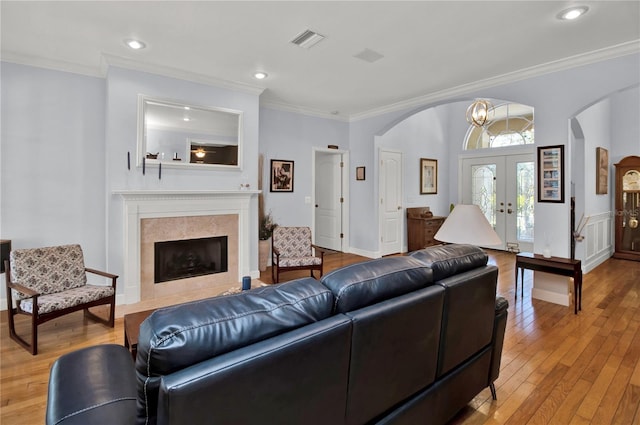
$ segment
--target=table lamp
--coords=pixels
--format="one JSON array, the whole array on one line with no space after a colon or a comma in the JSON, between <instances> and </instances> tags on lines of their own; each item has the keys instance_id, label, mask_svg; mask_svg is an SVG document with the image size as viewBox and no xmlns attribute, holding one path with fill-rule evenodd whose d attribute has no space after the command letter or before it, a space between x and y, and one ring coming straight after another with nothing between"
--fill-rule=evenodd
<instances>
[{"instance_id":1,"label":"table lamp","mask_svg":"<svg viewBox=\"0 0 640 425\"><path fill-rule=\"evenodd\" d=\"M470 205L460 204L455 206L453 210L433 238L444 243L468 244L479 246L493 246L502 244L501 240L485 216L477 205Z\"/></svg>"}]
</instances>

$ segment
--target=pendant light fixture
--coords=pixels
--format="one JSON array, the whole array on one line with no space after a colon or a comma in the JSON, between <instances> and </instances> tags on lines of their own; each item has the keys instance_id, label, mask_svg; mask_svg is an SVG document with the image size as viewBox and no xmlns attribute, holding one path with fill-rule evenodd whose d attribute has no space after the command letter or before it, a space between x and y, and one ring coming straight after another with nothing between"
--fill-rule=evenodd
<instances>
[{"instance_id":1,"label":"pendant light fixture","mask_svg":"<svg viewBox=\"0 0 640 425\"><path fill-rule=\"evenodd\" d=\"M469 123L477 127L482 127L486 125L490 121L490 117L493 113L493 105L487 100L482 99L478 99L473 102L468 108L466 112L466 118Z\"/></svg>"}]
</instances>

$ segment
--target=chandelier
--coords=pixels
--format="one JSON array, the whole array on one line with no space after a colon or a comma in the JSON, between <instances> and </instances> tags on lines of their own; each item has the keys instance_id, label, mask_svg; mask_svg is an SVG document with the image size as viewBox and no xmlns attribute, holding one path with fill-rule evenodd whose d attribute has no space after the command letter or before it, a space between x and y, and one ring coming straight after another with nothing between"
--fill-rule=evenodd
<instances>
[{"instance_id":1,"label":"chandelier","mask_svg":"<svg viewBox=\"0 0 640 425\"><path fill-rule=\"evenodd\" d=\"M493 113L493 105L487 100L478 99L473 102L468 108L466 112L466 120L471 124L477 127L482 127L490 121L489 115Z\"/></svg>"}]
</instances>

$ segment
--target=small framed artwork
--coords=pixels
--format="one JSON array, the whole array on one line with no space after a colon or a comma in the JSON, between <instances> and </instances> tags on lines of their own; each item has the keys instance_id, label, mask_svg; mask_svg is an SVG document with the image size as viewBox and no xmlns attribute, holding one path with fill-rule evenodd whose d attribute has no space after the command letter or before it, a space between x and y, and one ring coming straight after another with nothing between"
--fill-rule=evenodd
<instances>
[{"instance_id":1,"label":"small framed artwork","mask_svg":"<svg viewBox=\"0 0 640 425\"><path fill-rule=\"evenodd\" d=\"M554 146L538 147L538 202L545 202L564 203L564 145Z\"/></svg>"},{"instance_id":2,"label":"small framed artwork","mask_svg":"<svg viewBox=\"0 0 640 425\"><path fill-rule=\"evenodd\" d=\"M365 167L363 166L359 167L356 167L356 180L365 180Z\"/></svg>"},{"instance_id":3,"label":"small framed artwork","mask_svg":"<svg viewBox=\"0 0 640 425\"><path fill-rule=\"evenodd\" d=\"M293 192L294 174L294 161L271 159L271 168L270 191L273 192Z\"/></svg>"},{"instance_id":4,"label":"small framed artwork","mask_svg":"<svg viewBox=\"0 0 640 425\"><path fill-rule=\"evenodd\" d=\"M420 194L437 194L437 159L420 158Z\"/></svg>"},{"instance_id":5,"label":"small framed artwork","mask_svg":"<svg viewBox=\"0 0 640 425\"><path fill-rule=\"evenodd\" d=\"M596 147L596 194L608 194L608 170L609 166L608 159L608 150L601 147Z\"/></svg>"}]
</instances>

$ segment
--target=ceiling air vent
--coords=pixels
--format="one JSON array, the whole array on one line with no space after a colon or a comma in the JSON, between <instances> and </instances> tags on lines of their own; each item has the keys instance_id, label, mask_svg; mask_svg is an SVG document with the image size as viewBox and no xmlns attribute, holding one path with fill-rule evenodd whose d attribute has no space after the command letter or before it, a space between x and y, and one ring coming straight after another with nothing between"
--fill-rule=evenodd
<instances>
[{"instance_id":1,"label":"ceiling air vent","mask_svg":"<svg viewBox=\"0 0 640 425\"><path fill-rule=\"evenodd\" d=\"M310 30L306 30L294 38L291 42L296 45L303 48L308 49L324 39L325 37L322 35Z\"/></svg>"}]
</instances>

